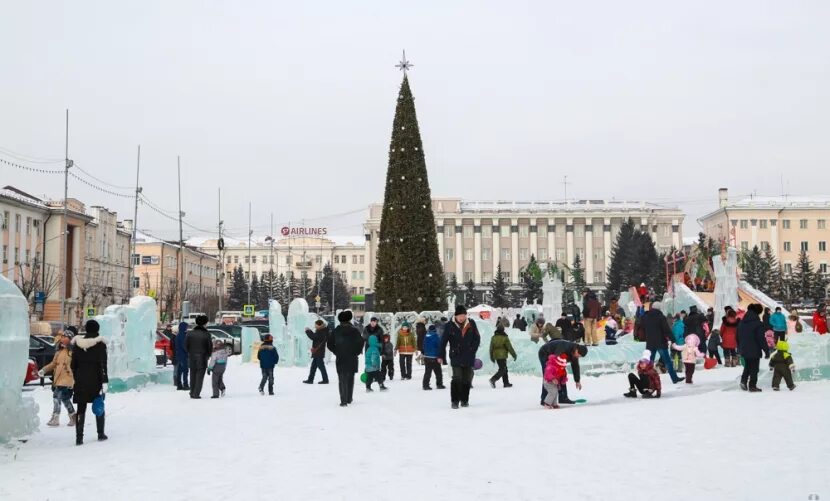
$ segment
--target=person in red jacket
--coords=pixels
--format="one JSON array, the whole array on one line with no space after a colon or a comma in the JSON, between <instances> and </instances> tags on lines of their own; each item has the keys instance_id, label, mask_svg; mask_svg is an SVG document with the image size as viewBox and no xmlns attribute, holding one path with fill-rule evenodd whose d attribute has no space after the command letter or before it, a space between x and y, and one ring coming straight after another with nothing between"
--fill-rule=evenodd
<instances>
[{"instance_id":1,"label":"person in red jacket","mask_svg":"<svg viewBox=\"0 0 830 501\"><path fill-rule=\"evenodd\" d=\"M817 333L822 335L828 333L827 321L826 316L826 305L823 303L818 306L817 310L813 313L813 330Z\"/></svg>"},{"instance_id":2,"label":"person in red jacket","mask_svg":"<svg viewBox=\"0 0 830 501\"><path fill-rule=\"evenodd\" d=\"M725 367L735 367L738 365L737 344L737 328L739 321L736 313L731 307L727 307L726 314L722 319L722 324L720 329L722 348L723 348L725 361L724 362Z\"/></svg>"},{"instance_id":3,"label":"person in red jacket","mask_svg":"<svg viewBox=\"0 0 830 501\"><path fill-rule=\"evenodd\" d=\"M628 376L630 390L622 396L629 398L636 398L638 390L643 396L643 398L660 398L661 394L661 382L659 374L657 373L651 360L651 351L646 349L636 367L637 374L629 373Z\"/></svg>"}]
</instances>

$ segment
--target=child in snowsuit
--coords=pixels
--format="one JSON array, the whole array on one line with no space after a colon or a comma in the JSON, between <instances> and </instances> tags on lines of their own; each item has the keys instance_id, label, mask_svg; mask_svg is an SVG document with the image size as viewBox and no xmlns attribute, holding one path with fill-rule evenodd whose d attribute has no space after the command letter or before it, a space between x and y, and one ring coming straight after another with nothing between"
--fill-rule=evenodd
<instances>
[{"instance_id":1,"label":"child in snowsuit","mask_svg":"<svg viewBox=\"0 0 830 501\"><path fill-rule=\"evenodd\" d=\"M439 334L435 325L430 325L424 338L423 345L423 353L425 366L425 370L422 384L424 390L431 390L430 381L432 374L434 373L438 389L444 389L442 368L438 360L445 358L441 350L441 339Z\"/></svg>"},{"instance_id":2,"label":"child in snowsuit","mask_svg":"<svg viewBox=\"0 0 830 501\"><path fill-rule=\"evenodd\" d=\"M502 379L503 385L506 389L513 386L509 383L507 361L508 354L512 356L515 362L517 356L510 340L503 327L499 325L491 339L489 351L491 361L498 364L498 371L490 379L490 386L495 389L497 379Z\"/></svg>"},{"instance_id":3,"label":"child in snowsuit","mask_svg":"<svg viewBox=\"0 0 830 501\"><path fill-rule=\"evenodd\" d=\"M391 342L391 338L389 334L384 334L381 349L381 369L380 367L381 377L385 380L387 375L390 380L394 380L394 371L395 367L394 360L394 346Z\"/></svg>"},{"instance_id":4,"label":"child in snowsuit","mask_svg":"<svg viewBox=\"0 0 830 501\"><path fill-rule=\"evenodd\" d=\"M264 336L263 343L260 347L257 356L259 361L262 374L262 378L259 387L259 393L264 396L264 388L267 381L268 389L269 395L274 395L274 369L279 360L279 355L276 348L273 345L273 337L269 334Z\"/></svg>"},{"instance_id":5,"label":"child in snowsuit","mask_svg":"<svg viewBox=\"0 0 830 501\"><path fill-rule=\"evenodd\" d=\"M684 344L685 323L681 314L676 314L674 322L672 326L672 334L677 344ZM679 353L674 353L673 358L676 372L683 372L683 365L681 357Z\"/></svg>"},{"instance_id":6,"label":"child in snowsuit","mask_svg":"<svg viewBox=\"0 0 830 501\"><path fill-rule=\"evenodd\" d=\"M412 363L413 355L416 350L416 338L414 334L411 330L409 322L404 321L398 335L396 342L395 349L399 354L399 361L402 380L406 380L411 379L412 371Z\"/></svg>"},{"instance_id":7,"label":"child in snowsuit","mask_svg":"<svg viewBox=\"0 0 830 501\"><path fill-rule=\"evenodd\" d=\"M677 351L681 352L681 356L684 364L686 375L685 380L687 384L693 384L692 380L695 369L696 359L704 357L703 353L699 351L698 346L700 341L697 335L690 335L686 337L685 344L682 346L672 343L672 348Z\"/></svg>"},{"instance_id":8,"label":"child in snowsuit","mask_svg":"<svg viewBox=\"0 0 830 501\"><path fill-rule=\"evenodd\" d=\"M713 329L711 333L707 342L707 349L709 357L717 360L718 365L722 364L718 348L721 344L721 338L719 329Z\"/></svg>"},{"instance_id":9,"label":"child in snowsuit","mask_svg":"<svg viewBox=\"0 0 830 501\"><path fill-rule=\"evenodd\" d=\"M644 398L660 398L661 394L661 382L659 374L657 372L651 359L651 351L645 350L636 367L637 374L629 373L628 378L630 387L629 391L623 395L628 398L637 398L637 390L641 393Z\"/></svg>"},{"instance_id":10,"label":"child in snowsuit","mask_svg":"<svg viewBox=\"0 0 830 501\"><path fill-rule=\"evenodd\" d=\"M213 342L213 351L208 361L207 371L211 376L212 389L213 393L211 398L215 399L225 395L226 389L223 378L226 368L228 354L225 345L221 341L217 340Z\"/></svg>"},{"instance_id":11,"label":"child in snowsuit","mask_svg":"<svg viewBox=\"0 0 830 501\"><path fill-rule=\"evenodd\" d=\"M53 360L39 371L38 375L42 377L46 374L52 373L53 410L53 414L47 426L59 426L59 420L60 410L62 405L66 408L69 419L68 426L75 426L77 417L72 402L74 379L71 368L72 352L69 346L73 335L72 331L66 330L60 338Z\"/></svg>"},{"instance_id":12,"label":"child in snowsuit","mask_svg":"<svg viewBox=\"0 0 830 501\"><path fill-rule=\"evenodd\" d=\"M567 373L565 368L568 363L567 355L563 354L559 355L551 354L548 358L545 368L543 385L547 391L547 395L544 400L544 406L548 409L559 409L558 401L559 388L567 383Z\"/></svg>"},{"instance_id":13,"label":"child in snowsuit","mask_svg":"<svg viewBox=\"0 0 830 501\"><path fill-rule=\"evenodd\" d=\"M378 345L378 341L376 336L369 336L368 340L368 347L365 354L365 372L367 376L366 383L366 392L374 392L371 386L374 381L377 381L381 391L386 390L381 373L381 362L380 349Z\"/></svg>"},{"instance_id":14,"label":"child in snowsuit","mask_svg":"<svg viewBox=\"0 0 830 501\"><path fill-rule=\"evenodd\" d=\"M795 370L794 361L789 351L789 345L787 341L779 340L776 345L776 352L771 356L769 364L770 368L773 372L772 387L774 391L779 391L780 379L784 379L789 390L795 389L792 373Z\"/></svg>"}]
</instances>

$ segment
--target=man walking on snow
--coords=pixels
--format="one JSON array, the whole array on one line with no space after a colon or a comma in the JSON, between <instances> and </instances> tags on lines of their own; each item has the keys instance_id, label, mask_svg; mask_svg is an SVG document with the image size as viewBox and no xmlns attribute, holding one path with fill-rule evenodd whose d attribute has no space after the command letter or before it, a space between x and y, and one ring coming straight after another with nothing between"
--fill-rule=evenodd
<instances>
[{"instance_id":1,"label":"man walking on snow","mask_svg":"<svg viewBox=\"0 0 830 501\"><path fill-rule=\"evenodd\" d=\"M586 288L583 293L584 298L583 305L583 311L585 334L585 345L598 346L600 339L600 335L597 329L597 322L600 318L602 313L601 305L597 298L595 293ZM602 337L604 340L604 332Z\"/></svg>"},{"instance_id":2,"label":"man walking on snow","mask_svg":"<svg viewBox=\"0 0 830 501\"><path fill-rule=\"evenodd\" d=\"M462 407L468 407L470 390L472 385L473 373L476 353L480 343L480 335L474 320L468 319L466 308L462 305L457 305L454 318L445 327L442 343L441 352L446 354L446 348L449 343L450 349L449 356L452 368L451 391L451 403L453 409L459 409L459 402ZM439 359L438 364L443 363L443 359Z\"/></svg>"},{"instance_id":3,"label":"man walking on snow","mask_svg":"<svg viewBox=\"0 0 830 501\"><path fill-rule=\"evenodd\" d=\"M673 342L673 338L672 331L665 316L662 312L660 302L654 302L646 313L641 317L641 325L645 333L646 339L646 349L651 351L650 358L653 363L657 353L659 353L661 360L667 369L671 378L673 383L677 383L685 379L678 377L674 369L673 363L668 351L669 344Z\"/></svg>"}]
</instances>

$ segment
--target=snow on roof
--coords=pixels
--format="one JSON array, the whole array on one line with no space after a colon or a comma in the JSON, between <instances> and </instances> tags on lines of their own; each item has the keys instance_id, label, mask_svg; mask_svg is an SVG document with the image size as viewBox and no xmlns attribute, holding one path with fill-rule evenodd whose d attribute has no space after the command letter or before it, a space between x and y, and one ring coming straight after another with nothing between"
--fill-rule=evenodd
<instances>
[{"instance_id":1,"label":"snow on roof","mask_svg":"<svg viewBox=\"0 0 830 501\"><path fill-rule=\"evenodd\" d=\"M728 202L727 208L830 208L830 196L821 195L815 196L793 196L786 195L782 196L756 196L744 198L736 201L732 201Z\"/></svg>"},{"instance_id":2,"label":"snow on roof","mask_svg":"<svg viewBox=\"0 0 830 501\"><path fill-rule=\"evenodd\" d=\"M12 186L4 186L0 191L0 196L39 207L44 209L48 207L46 205L42 200Z\"/></svg>"},{"instance_id":3,"label":"snow on roof","mask_svg":"<svg viewBox=\"0 0 830 501\"><path fill-rule=\"evenodd\" d=\"M282 243L293 242L302 238L309 239L321 238L331 241L336 246L347 246L351 245L364 246L365 236L327 235L323 237L302 237L286 238L280 237L275 240L275 245L278 246ZM185 241L186 245L201 248L208 246L214 247L217 239L217 236L194 236ZM249 241L226 236L224 238L225 247L229 248L238 247L247 247ZM270 246L270 241L265 240L269 237L265 235L253 235L251 241L252 247L266 247Z\"/></svg>"},{"instance_id":4,"label":"snow on roof","mask_svg":"<svg viewBox=\"0 0 830 501\"><path fill-rule=\"evenodd\" d=\"M597 200L564 200L542 201L461 201L461 212L505 211L516 212L540 212L556 210L565 211L604 211L627 210L680 210L676 207L643 201Z\"/></svg>"}]
</instances>

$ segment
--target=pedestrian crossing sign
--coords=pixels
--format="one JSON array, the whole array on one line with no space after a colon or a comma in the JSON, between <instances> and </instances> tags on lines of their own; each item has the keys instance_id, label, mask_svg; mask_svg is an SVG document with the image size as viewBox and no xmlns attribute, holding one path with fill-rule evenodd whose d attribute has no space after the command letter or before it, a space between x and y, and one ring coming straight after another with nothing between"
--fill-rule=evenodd
<instances>
[{"instance_id":1,"label":"pedestrian crossing sign","mask_svg":"<svg viewBox=\"0 0 830 501\"><path fill-rule=\"evenodd\" d=\"M243 316L248 317L254 317L255 315L255 305L244 305L243 308Z\"/></svg>"},{"instance_id":2,"label":"pedestrian crossing sign","mask_svg":"<svg viewBox=\"0 0 830 501\"><path fill-rule=\"evenodd\" d=\"M94 307L90 306L86 308L86 316L87 318L91 318L95 316L96 312Z\"/></svg>"}]
</instances>

